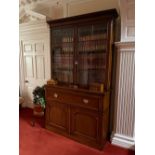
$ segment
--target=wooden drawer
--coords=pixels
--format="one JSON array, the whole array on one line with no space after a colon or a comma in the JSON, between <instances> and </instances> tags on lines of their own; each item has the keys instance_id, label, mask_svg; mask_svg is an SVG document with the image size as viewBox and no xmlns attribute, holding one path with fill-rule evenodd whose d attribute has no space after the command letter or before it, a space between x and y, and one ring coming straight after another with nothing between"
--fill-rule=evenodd
<instances>
[{"instance_id":1,"label":"wooden drawer","mask_svg":"<svg viewBox=\"0 0 155 155\"><path fill-rule=\"evenodd\" d=\"M66 92L61 90L55 89L51 89L47 91L46 92L46 96L47 100L53 100L58 101L60 102L69 104L88 108L94 110L99 110L99 97L94 95L93 97L93 95L81 94L82 93Z\"/></svg>"},{"instance_id":2,"label":"wooden drawer","mask_svg":"<svg viewBox=\"0 0 155 155\"><path fill-rule=\"evenodd\" d=\"M98 110L99 108L99 98L93 96L83 95L76 95L72 97L72 102L76 104L76 105L80 105L81 106L86 107L93 110Z\"/></svg>"}]
</instances>

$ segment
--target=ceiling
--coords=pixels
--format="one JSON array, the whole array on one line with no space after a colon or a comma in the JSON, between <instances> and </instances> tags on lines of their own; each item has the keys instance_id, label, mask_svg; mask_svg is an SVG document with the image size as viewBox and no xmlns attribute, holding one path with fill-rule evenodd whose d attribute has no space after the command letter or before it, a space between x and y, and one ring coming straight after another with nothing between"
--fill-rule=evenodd
<instances>
[{"instance_id":1,"label":"ceiling","mask_svg":"<svg viewBox=\"0 0 155 155\"><path fill-rule=\"evenodd\" d=\"M19 16L22 17L25 12L29 10L33 11L40 14L44 15L48 17L50 17L50 11L53 6L59 6L64 3L66 3L70 1L77 1L75 0L19 0Z\"/></svg>"},{"instance_id":2,"label":"ceiling","mask_svg":"<svg viewBox=\"0 0 155 155\"><path fill-rule=\"evenodd\" d=\"M33 13L37 13L45 16L49 19L53 19L53 17L56 11L57 12L61 10L62 12L64 5L65 7L69 4L76 2L80 3L83 2L88 2L93 1L95 0L19 0L19 17L20 19L25 15L27 11L30 11L28 10L35 12ZM98 0L98 2L102 2L101 1L105 3L105 4L110 3L112 3L109 5L113 5L115 7L117 5L119 0ZM96 2L96 0L94 1Z\"/></svg>"},{"instance_id":3,"label":"ceiling","mask_svg":"<svg viewBox=\"0 0 155 155\"><path fill-rule=\"evenodd\" d=\"M25 8L32 7L33 7L37 5L38 4L42 4L49 7L49 4L53 4L56 3L54 4L63 3L74 1L79 1L77 0L19 0L19 5L20 9L22 7L27 7ZM88 0L84 0L82 1L86 1Z\"/></svg>"}]
</instances>

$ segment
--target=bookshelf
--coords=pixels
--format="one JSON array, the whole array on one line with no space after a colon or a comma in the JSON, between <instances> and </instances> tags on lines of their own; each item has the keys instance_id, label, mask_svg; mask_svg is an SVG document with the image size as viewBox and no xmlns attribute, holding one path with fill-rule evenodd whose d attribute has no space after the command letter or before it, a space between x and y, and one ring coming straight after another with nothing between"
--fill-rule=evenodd
<instances>
[{"instance_id":1,"label":"bookshelf","mask_svg":"<svg viewBox=\"0 0 155 155\"><path fill-rule=\"evenodd\" d=\"M51 52L52 58L52 77L58 81L59 83L63 83L69 85L77 85L78 87L82 87L89 88L89 85L95 83L101 84L105 84L106 78L106 68L108 64L107 63L107 57L109 42L109 34L108 30L107 23L92 23L88 25L71 26L70 28L62 26L62 27L55 28L51 30L51 34L52 54Z\"/></svg>"},{"instance_id":2,"label":"bookshelf","mask_svg":"<svg viewBox=\"0 0 155 155\"><path fill-rule=\"evenodd\" d=\"M110 87L111 81L112 59L112 51L114 23L117 16L117 13L115 9L111 9L94 13L61 19L48 21L51 31L51 78L57 80L57 85L46 85L46 100L47 104L46 109L46 120L45 127L48 129L90 146L100 149L102 149L106 141L108 134L109 113L110 95L111 91Z\"/></svg>"}]
</instances>

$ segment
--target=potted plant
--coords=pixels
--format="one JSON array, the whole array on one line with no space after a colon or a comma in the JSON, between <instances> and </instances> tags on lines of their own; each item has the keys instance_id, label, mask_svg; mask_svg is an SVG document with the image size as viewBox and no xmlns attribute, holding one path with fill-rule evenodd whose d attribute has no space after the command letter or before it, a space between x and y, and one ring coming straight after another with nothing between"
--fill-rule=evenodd
<instances>
[{"instance_id":1,"label":"potted plant","mask_svg":"<svg viewBox=\"0 0 155 155\"><path fill-rule=\"evenodd\" d=\"M37 86L33 91L33 96L34 110L34 114L44 113L45 105L46 104L45 99L45 86L44 85L42 86Z\"/></svg>"}]
</instances>

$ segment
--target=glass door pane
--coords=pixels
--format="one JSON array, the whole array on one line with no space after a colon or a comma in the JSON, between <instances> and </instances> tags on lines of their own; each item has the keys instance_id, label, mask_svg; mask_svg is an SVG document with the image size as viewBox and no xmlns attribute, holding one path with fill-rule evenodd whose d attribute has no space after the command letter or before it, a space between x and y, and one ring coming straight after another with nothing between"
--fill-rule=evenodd
<instances>
[{"instance_id":1,"label":"glass door pane","mask_svg":"<svg viewBox=\"0 0 155 155\"><path fill-rule=\"evenodd\" d=\"M50 60L53 60L52 65L52 77L62 83L68 84L72 84L73 82L73 60L74 42L74 29L72 28L61 28L63 29L58 29L52 30L52 59Z\"/></svg>"},{"instance_id":2,"label":"glass door pane","mask_svg":"<svg viewBox=\"0 0 155 155\"><path fill-rule=\"evenodd\" d=\"M105 80L106 59L107 53L107 25L101 24L95 24L97 25L82 26L78 28L78 46L79 64L78 68L79 76L79 84L83 86L88 86L91 84L97 83L98 84L103 84Z\"/></svg>"}]
</instances>

